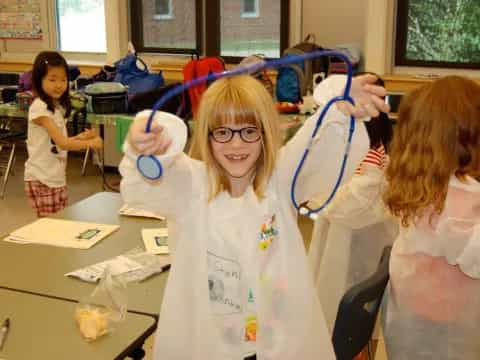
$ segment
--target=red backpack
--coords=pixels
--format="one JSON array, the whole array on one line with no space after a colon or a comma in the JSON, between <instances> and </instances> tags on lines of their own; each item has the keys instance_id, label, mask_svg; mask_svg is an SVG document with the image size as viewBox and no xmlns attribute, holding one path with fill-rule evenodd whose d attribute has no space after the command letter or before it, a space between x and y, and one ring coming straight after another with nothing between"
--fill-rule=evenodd
<instances>
[{"instance_id":1,"label":"red backpack","mask_svg":"<svg viewBox=\"0 0 480 360\"><path fill-rule=\"evenodd\" d=\"M225 65L223 60L220 57L212 56L201 58L193 59L184 66L183 71L184 79L185 83L197 78L203 77L208 75L211 73L217 73L225 71ZM189 88L188 90L193 116L196 115L201 96L208 86L207 81L205 81L200 84Z\"/></svg>"}]
</instances>

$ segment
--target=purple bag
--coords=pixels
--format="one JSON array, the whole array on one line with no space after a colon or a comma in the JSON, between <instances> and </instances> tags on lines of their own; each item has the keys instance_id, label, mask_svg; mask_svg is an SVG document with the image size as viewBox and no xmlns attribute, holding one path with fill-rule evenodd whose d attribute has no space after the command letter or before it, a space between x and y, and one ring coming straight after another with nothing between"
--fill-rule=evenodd
<instances>
[{"instance_id":1,"label":"purple bag","mask_svg":"<svg viewBox=\"0 0 480 360\"><path fill-rule=\"evenodd\" d=\"M31 91L32 89L32 71L27 71L23 73L22 73L19 79L18 88L18 92L22 92Z\"/></svg>"}]
</instances>

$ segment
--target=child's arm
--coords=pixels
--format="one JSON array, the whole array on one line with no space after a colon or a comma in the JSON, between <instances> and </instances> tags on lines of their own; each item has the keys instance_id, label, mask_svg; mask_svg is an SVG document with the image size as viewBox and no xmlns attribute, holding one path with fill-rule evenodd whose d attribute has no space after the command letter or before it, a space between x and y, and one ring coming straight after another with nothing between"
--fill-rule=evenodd
<instances>
[{"instance_id":1,"label":"child's arm","mask_svg":"<svg viewBox=\"0 0 480 360\"><path fill-rule=\"evenodd\" d=\"M382 191L385 184L385 180L383 171L381 167L368 163L364 163L362 174L354 175L350 181L340 187L336 195L332 201L320 215L330 220L351 228L356 229L384 221L391 217L384 205L382 199ZM315 208L324 202L324 197L312 200L308 204L310 208Z\"/></svg>"},{"instance_id":2,"label":"child's arm","mask_svg":"<svg viewBox=\"0 0 480 360\"><path fill-rule=\"evenodd\" d=\"M86 129L81 133L77 134L76 136L72 137L73 139L82 140L87 140L92 139L98 136L96 130L94 129Z\"/></svg>"},{"instance_id":3,"label":"child's arm","mask_svg":"<svg viewBox=\"0 0 480 360\"><path fill-rule=\"evenodd\" d=\"M333 105L325 117L321 126L314 140L308 156L297 181L296 196L298 203L302 203L311 199L317 194L325 194L329 195L334 186L339 174L346 147L350 124L350 117L344 114L337 105ZM285 185L289 190L294 172L308 144L311 140L311 136L322 108L320 108L317 113L310 117L294 136L282 149L278 161L278 169L281 178L287 181ZM365 128L360 121L356 121L348 160L343 179L343 183L349 180L358 165L367 153L369 146L368 136ZM371 91L360 83L361 78L355 78L355 82L359 99L355 108L346 105L346 110L364 116L374 116L377 109L386 110L379 105L377 97L382 93L376 86ZM346 77L342 76L332 76L323 81L315 91L315 96L319 93L325 98L315 99L324 105L326 100L339 95L343 92ZM366 101L370 98L376 100L369 103Z\"/></svg>"},{"instance_id":4,"label":"child's arm","mask_svg":"<svg viewBox=\"0 0 480 360\"><path fill-rule=\"evenodd\" d=\"M153 121L150 133L145 133L145 126L149 111L138 114L130 128L124 147L125 155L120 165L119 169L122 176L121 191L124 202L132 207L151 211L167 217L176 217L188 206L192 206L193 194L193 178L196 172L195 182L202 182L202 176L199 170L199 163L191 159L182 152L183 148L182 141L167 134L168 130L159 125L164 117L176 118L175 115L158 112L155 118L160 117L159 122ZM153 155L162 163L163 175L157 180L149 180L142 176L137 168L136 162L139 154L148 155ZM182 120L178 119L179 126L185 126Z\"/></svg>"},{"instance_id":5,"label":"child's arm","mask_svg":"<svg viewBox=\"0 0 480 360\"><path fill-rule=\"evenodd\" d=\"M45 116L41 116L31 120L36 124L45 128L51 138L60 149L65 150L81 150L89 148L100 148L103 146L103 142L101 138L97 136L87 139L79 139L76 137L69 137L65 136L55 123L50 117Z\"/></svg>"}]
</instances>

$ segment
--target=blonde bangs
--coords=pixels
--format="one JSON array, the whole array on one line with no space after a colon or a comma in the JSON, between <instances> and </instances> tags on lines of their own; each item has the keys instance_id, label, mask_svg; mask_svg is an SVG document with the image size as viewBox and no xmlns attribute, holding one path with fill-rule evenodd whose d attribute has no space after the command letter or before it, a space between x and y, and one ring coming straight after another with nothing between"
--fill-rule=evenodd
<instances>
[{"instance_id":1,"label":"blonde bangs","mask_svg":"<svg viewBox=\"0 0 480 360\"><path fill-rule=\"evenodd\" d=\"M250 125L255 126L262 131L262 152L258 160L256 173L253 182L254 190L258 198L263 198L267 182L272 174L281 140L278 115L271 97L262 84L250 76L246 75L241 75L228 78L220 79L214 82L203 95L197 115L194 133L190 155L206 163L209 177L209 199L212 199L222 191L230 191L230 184L223 170L214 159L211 149L209 137L210 130L227 125Z\"/></svg>"},{"instance_id":2,"label":"blonde bangs","mask_svg":"<svg viewBox=\"0 0 480 360\"><path fill-rule=\"evenodd\" d=\"M209 130L224 126L228 124L233 125L246 125L244 124L255 126L260 129L262 129L262 124L257 113L253 108L255 105L250 101L248 101L253 99L246 99L237 92L235 92L230 89L230 91L225 91L225 96L215 99L209 121Z\"/></svg>"},{"instance_id":3,"label":"blonde bangs","mask_svg":"<svg viewBox=\"0 0 480 360\"><path fill-rule=\"evenodd\" d=\"M431 219L442 212L451 174L461 175L466 174L475 176L479 168L480 108L479 104L480 87L470 80L456 76L450 76L423 86L411 92L400 104L398 123L395 128L390 153L390 161L386 171L388 185L384 194L384 200L391 213L400 218L403 226L407 226L412 222L428 213Z\"/></svg>"}]
</instances>

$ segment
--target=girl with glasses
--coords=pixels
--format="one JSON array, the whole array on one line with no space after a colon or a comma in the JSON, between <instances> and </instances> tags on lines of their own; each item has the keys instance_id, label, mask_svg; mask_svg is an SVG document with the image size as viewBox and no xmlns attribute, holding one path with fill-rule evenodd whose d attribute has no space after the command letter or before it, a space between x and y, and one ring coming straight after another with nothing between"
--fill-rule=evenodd
<instances>
[{"instance_id":1,"label":"girl with glasses","mask_svg":"<svg viewBox=\"0 0 480 360\"><path fill-rule=\"evenodd\" d=\"M260 82L249 76L245 75L216 80L203 95L197 115L190 156L173 150L177 141L170 127L162 127L174 115L157 112L150 134L144 131L149 113L140 113L132 125L125 147L125 156L120 166L123 177L121 191L125 202L132 206L152 210L167 216L174 261L163 299L153 358L233 360L254 359L311 360L335 358L320 306L308 268L302 237L297 225L297 214L290 200L290 186L294 171L308 143L318 115L311 117L288 143L282 147L278 115L271 97ZM317 135L309 157L299 178L297 193L300 201L309 199L318 192L331 190L337 177L345 149L350 118L333 106ZM358 106L338 105L343 111L360 116L375 116L387 106L380 98L384 93L384 88L371 85L376 78L371 75L354 79L353 93ZM144 179L137 170L135 163L139 154L155 154L165 170L161 178L153 181ZM368 150L368 140L364 126L356 126L347 172L351 175ZM343 91L345 77L339 76L322 82L322 103Z\"/></svg>"},{"instance_id":2,"label":"girl with glasses","mask_svg":"<svg viewBox=\"0 0 480 360\"><path fill-rule=\"evenodd\" d=\"M34 62L32 73L32 82L35 98L29 109L28 118L28 129L27 144L28 158L25 164L25 191L38 217L48 216L64 208L67 204L66 165L68 150L80 150L90 148L101 148L103 143L93 130L88 130L74 137L68 137L66 127L66 120L70 114L71 108L68 85L68 67L64 58L57 52L45 51L38 54Z\"/></svg>"}]
</instances>

